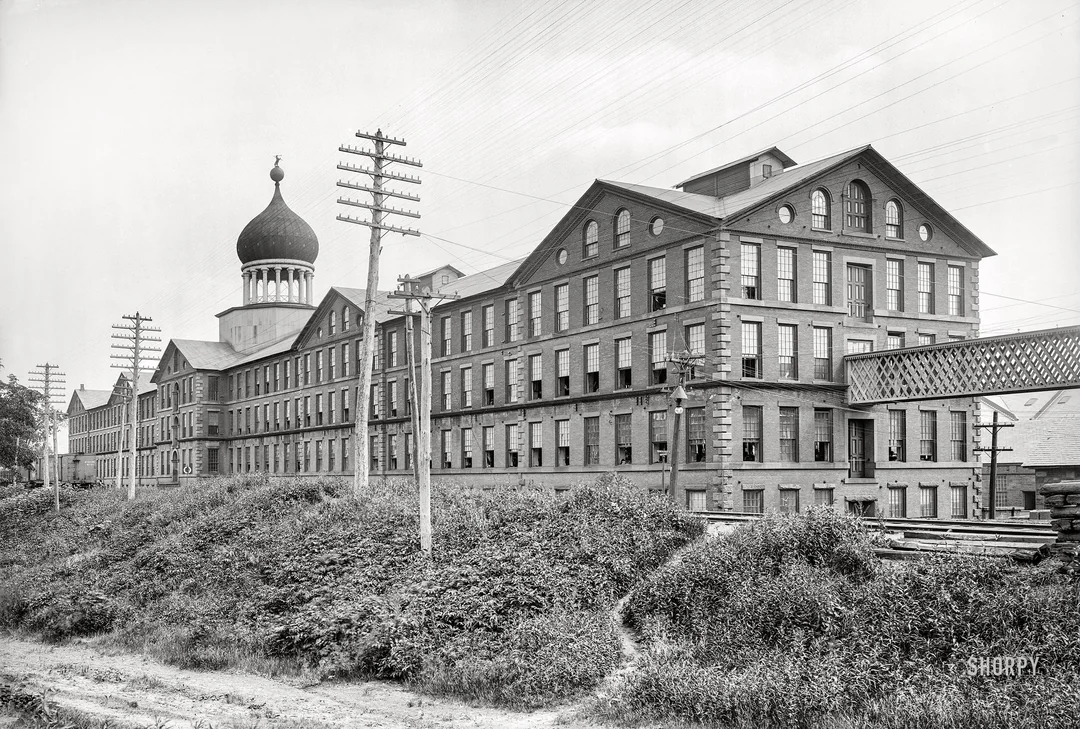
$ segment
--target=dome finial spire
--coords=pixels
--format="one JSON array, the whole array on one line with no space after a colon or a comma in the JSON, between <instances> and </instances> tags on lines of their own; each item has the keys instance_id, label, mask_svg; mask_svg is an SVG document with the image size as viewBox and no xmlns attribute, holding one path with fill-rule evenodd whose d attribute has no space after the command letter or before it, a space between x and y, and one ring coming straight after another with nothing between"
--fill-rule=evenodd
<instances>
[{"instance_id":1,"label":"dome finial spire","mask_svg":"<svg viewBox=\"0 0 1080 729\"><path fill-rule=\"evenodd\" d=\"M278 186L280 182L284 177L284 172L279 165L281 159L281 155L275 155L275 165L271 171L270 174L271 179L275 182L275 186Z\"/></svg>"}]
</instances>

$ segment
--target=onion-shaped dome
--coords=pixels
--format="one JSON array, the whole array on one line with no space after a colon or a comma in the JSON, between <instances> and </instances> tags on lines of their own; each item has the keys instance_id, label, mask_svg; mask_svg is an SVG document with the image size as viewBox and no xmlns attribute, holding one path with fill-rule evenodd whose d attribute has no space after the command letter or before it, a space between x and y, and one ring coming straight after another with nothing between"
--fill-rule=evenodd
<instances>
[{"instance_id":1,"label":"onion-shaped dome","mask_svg":"<svg viewBox=\"0 0 1080 729\"><path fill-rule=\"evenodd\" d=\"M314 264L319 251L318 240L312 228L285 204L280 191L280 182L285 174L278 165L271 170L271 178L275 183L275 189L270 205L246 225L237 240L237 254L243 265L260 260L281 259L299 260Z\"/></svg>"}]
</instances>

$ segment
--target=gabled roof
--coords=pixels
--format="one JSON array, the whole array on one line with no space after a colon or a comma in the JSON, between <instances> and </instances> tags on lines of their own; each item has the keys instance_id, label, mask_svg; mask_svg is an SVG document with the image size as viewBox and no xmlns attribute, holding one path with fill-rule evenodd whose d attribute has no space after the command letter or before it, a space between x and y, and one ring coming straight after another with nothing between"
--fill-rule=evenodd
<instances>
[{"instance_id":1,"label":"gabled roof","mask_svg":"<svg viewBox=\"0 0 1080 729\"><path fill-rule=\"evenodd\" d=\"M514 285L527 278L538 268L554 246L591 215L605 194L613 193L666 209L672 213L710 225L716 224L717 198L674 190L597 179L546 235L507 280L507 284Z\"/></svg>"},{"instance_id":2,"label":"gabled roof","mask_svg":"<svg viewBox=\"0 0 1080 729\"><path fill-rule=\"evenodd\" d=\"M775 146L744 157L712 169L705 172L699 173L674 186L680 188L687 184L720 172L735 166L749 162L757 159L764 155L769 154L775 157L781 161L785 170L797 163Z\"/></svg>"},{"instance_id":3,"label":"gabled roof","mask_svg":"<svg viewBox=\"0 0 1080 729\"><path fill-rule=\"evenodd\" d=\"M466 276L464 273L455 267L449 264L444 264L425 272L412 277L415 278L423 278L432 275L441 270L448 269L455 272L460 277Z\"/></svg>"},{"instance_id":4,"label":"gabled roof","mask_svg":"<svg viewBox=\"0 0 1080 729\"><path fill-rule=\"evenodd\" d=\"M1072 390L1051 390L981 397L981 401L1012 423L1012 427L1003 429L999 435L999 445L1013 449L999 456L999 462L1029 465L1070 465L1070 454L1060 449L1067 446L1073 448L1080 459L1080 441L1071 445L1062 438L1068 435L1062 432L1074 427L1080 433L1080 392ZM990 418L983 416L983 422L989 422ZM1055 464L1043 462L1051 459Z\"/></svg>"},{"instance_id":5,"label":"gabled roof","mask_svg":"<svg viewBox=\"0 0 1080 729\"><path fill-rule=\"evenodd\" d=\"M912 205L921 210L937 227L945 232L961 246L977 256L984 257L996 255L994 251L958 220L916 185L904 174L869 144L814 162L800 165L768 179L748 189L722 198L723 217L728 220L741 217L760 208L796 187L809 184L837 167L858 157L863 164Z\"/></svg>"},{"instance_id":6,"label":"gabled roof","mask_svg":"<svg viewBox=\"0 0 1080 729\"><path fill-rule=\"evenodd\" d=\"M526 259L522 258L498 265L492 268L459 278L440 288L439 292L445 294L456 294L461 298L467 298L503 287L508 279L520 266Z\"/></svg>"},{"instance_id":7,"label":"gabled roof","mask_svg":"<svg viewBox=\"0 0 1080 729\"><path fill-rule=\"evenodd\" d=\"M172 339L169 346L175 346L185 358L193 369L200 370L220 370L228 368L238 362L244 356L239 353L228 343L209 341ZM165 362L167 358L163 356L161 361Z\"/></svg>"},{"instance_id":8,"label":"gabled roof","mask_svg":"<svg viewBox=\"0 0 1080 729\"><path fill-rule=\"evenodd\" d=\"M336 286L332 286L314 311L298 334L292 338L291 343L292 348L300 348L316 329L327 313L335 306L334 302L340 298L346 300L366 315L366 289L349 288ZM383 322L391 318L388 312L395 301L389 298L390 291L378 291L374 298L375 312L374 317L376 322ZM265 356L270 353L259 352L255 358Z\"/></svg>"},{"instance_id":9,"label":"gabled roof","mask_svg":"<svg viewBox=\"0 0 1080 729\"><path fill-rule=\"evenodd\" d=\"M391 308L396 308L396 302L388 297L392 292L379 290L373 298L375 310L375 322L382 322L391 318L388 312ZM331 288L363 311L366 305L366 289L348 288L335 286ZM315 321L318 312L310 320Z\"/></svg>"},{"instance_id":10,"label":"gabled roof","mask_svg":"<svg viewBox=\"0 0 1080 729\"><path fill-rule=\"evenodd\" d=\"M1080 466L1080 415L1070 414L1047 420L1039 420L1032 423L1036 428L1032 436L1028 456L1022 460L1025 467Z\"/></svg>"},{"instance_id":11,"label":"gabled roof","mask_svg":"<svg viewBox=\"0 0 1080 729\"><path fill-rule=\"evenodd\" d=\"M868 144L860 147L819 160L794 167L761 182L745 190L720 198L722 211L719 217L730 219L751 211L772 199L800 186L840 165L844 164L871 148Z\"/></svg>"},{"instance_id":12,"label":"gabled roof","mask_svg":"<svg viewBox=\"0 0 1080 729\"><path fill-rule=\"evenodd\" d=\"M651 200L682 208L687 211L715 218L724 218L724 199L696 193L688 193L668 188L661 188L617 181L599 180L604 185L645 197Z\"/></svg>"},{"instance_id":13,"label":"gabled roof","mask_svg":"<svg viewBox=\"0 0 1080 729\"><path fill-rule=\"evenodd\" d=\"M73 394L73 398L77 397L85 410L89 410L107 404L112 394L113 390L88 390L78 389Z\"/></svg>"}]
</instances>

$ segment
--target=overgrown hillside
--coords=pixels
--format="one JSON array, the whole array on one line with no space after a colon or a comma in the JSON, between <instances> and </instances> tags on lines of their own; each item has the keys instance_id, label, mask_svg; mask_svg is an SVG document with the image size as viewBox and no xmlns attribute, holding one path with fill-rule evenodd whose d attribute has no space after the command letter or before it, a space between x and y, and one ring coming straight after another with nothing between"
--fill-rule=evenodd
<instances>
[{"instance_id":1,"label":"overgrown hillside","mask_svg":"<svg viewBox=\"0 0 1080 729\"><path fill-rule=\"evenodd\" d=\"M873 557L869 536L858 522L827 508L796 517L774 516L736 530L730 537L693 546L679 562L659 570L633 591L623 615L640 632L646 647L641 661L598 712L620 721L684 721L719 727L862 727L931 728L1077 726L1080 703L1080 584L1046 570L1022 568L1001 560L947 557L924 562L882 563ZM968 660L1037 657L1034 675L972 676Z\"/></svg>"},{"instance_id":2,"label":"overgrown hillside","mask_svg":"<svg viewBox=\"0 0 1080 729\"><path fill-rule=\"evenodd\" d=\"M182 667L213 668L236 666L272 672L310 670L321 676L363 675L409 680L425 690L518 707L532 707L561 700L594 686L619 660L619 641L607 611L639 580L703 531L701 524L661 498L649 496L610 479L576 490L566 501L533 492L440 493L433 504L435 553L430 563L418 557L417 500L407 483L379 485L357 502L339 481L221 479L195 489L143 494L131 504L112 491L64 492L64 513L52 514L50 495L42 491L0 491L0 625L37 634L48 640L103 633L119 644Z\"/></svg>"}]
</instances>

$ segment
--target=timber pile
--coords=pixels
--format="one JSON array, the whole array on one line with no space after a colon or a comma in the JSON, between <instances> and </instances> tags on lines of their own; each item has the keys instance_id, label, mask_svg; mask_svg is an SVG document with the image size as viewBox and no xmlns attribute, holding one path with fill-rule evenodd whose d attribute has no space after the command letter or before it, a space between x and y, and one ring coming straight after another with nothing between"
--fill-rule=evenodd
<instances>
[{"instance_id":1,"label":"timber pile","mask_svg":"<svg viewBox=\"0 0 1080 729\"><path fill-rule=\"evenodd\" d=\"M1055 551L1065 563L1066 572L1080 569L1080 481L1064 481L1042 486L1040 490L1046 505L1050 510L1051 523L1058 535Z\"/></svg>"},{"instance_id":2,"label":"timber pile","mask_svg":"<svg viewBox=\"0 0 1080 729\"><path fill-rule=\"evenodd\" d=\"M1001 523L971 522L964 524L935 524L929 521L897 528L897 519L880 525L886 532L888 546L875 550L879 557L886 559L920 559L935 554L961 554L1010 559L1034 564L1049 556L1055 540L1055 534L1049 529Z\"/></svg>"}]
</instances>

